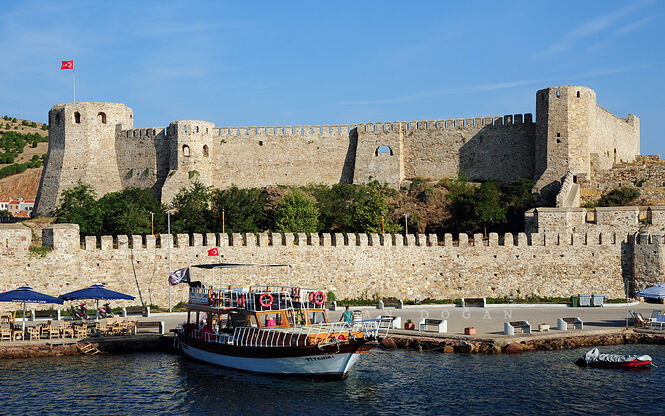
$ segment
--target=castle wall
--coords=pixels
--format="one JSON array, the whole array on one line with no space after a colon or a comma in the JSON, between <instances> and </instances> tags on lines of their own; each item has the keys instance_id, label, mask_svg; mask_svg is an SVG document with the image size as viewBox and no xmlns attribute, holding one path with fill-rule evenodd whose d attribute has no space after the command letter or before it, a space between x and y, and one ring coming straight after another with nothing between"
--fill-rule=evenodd
<instances>
[{"instance_id":1,"label":"castle wall","mask_svg":"<svg viewBox=\"0 0 665 416\"><path fill-rule=\"evenodd\" d=\"M72 103L53 106L50 113L49 152L36 205L37 214L48 214L54 209L63 190L76 186L78 181L92 185L99 195L132 186L152 188L164 203L169 203L182 187L188 187L195 181L217 188L292 185L381 182L397 188L403 181L419 177L434 180L456 177L459 171L473 180L496 179L507 184L519 177L533 177L543 197L554 199L566 174L571 171L574 179L589 180L594 169L603 169L616 160L632 161L639 150L639 119L631 115L624 119L616 117L596 105L595 91L585 87L562 86L539 90L536 95L536 124L530 114L511 116L349 125L297 126L215 127L213 123L197 120L180 120L171 123L166 132L160 128L134 129L131 110L120 103Z\"/></svg>"},{"instance_id":2,"label":"castle wall","mask_svg":"<svg viewBox=\"0 0 665 416\"><path fill-rule=\"evenodd\" d=\"M640 192L640 196L634 203L642 205L660 205L665 204L665 161L660 160L659 155L638 155L633 162L614 164L611 169L592 172L591 178L584 178L579 181L581 188L581 203L596 202L603 194L620 187L636 187Z\"/></svg>"},{"instance_id":3,"label":"castle wall","mask_svg":"<svg viewBox=\"0 0 665 416\"><path fill-rule=\"evenodd\" d=\"M634 161L636 156L640 154L640 119L631 114L626 118L620 118L616 116L599 106L596 106L595 134L591 135L589 139L589 151L593 156L594 169L599 170L606 170L611 168L614 163L630 162Z\"/></svg>"},{"instance_id":4,"label":"castle wall","mask_svg":"<svg viewBox=\"0 0 665 416\"><path fill-rule=\"evenodd\" d=\"M493 232L486 241L479 233L472 238L462 233L455 239L447 233L440 242L434 235L399 235L285 234L236 234L176 235L172 252L173 269L208 262L207 249L218 245L224 261L250 263L280 263L293 265L290 271L279 269L265 271L233 269L222 272L222 284L246 285L257 284L288 284L332 290L339 298L393 296L407 299L420 298L495 297L513 295L568 296L578 293L601 293L614 298L624 296L622 274L628 254L624 236L569 234L553 235L539 234L498 235ZM116 302L120 305L139 304L137 281L145 302L166 306L168 302L168 250L165 236L118 236L86 237L84 248L80 248L78 237L65 228L56 232L51 243L58 247L44 256L32 255L22 243L11 250L11 254L0 256L0 290L14 288L18 282L25 283L37 290L56 295L94 283L104 283L111 289L125 292L138 297L134 302ZM195 269L191 278L207 284L219 285L220 273ZM186 299L188 286L180 285L173 288L173 305ZM6 239L5 229L0 228L0 241ZM0 305L8 309L15 305Z\"/></svg>"},{"instance_id":5,"label":"castle wall","mask_svg":"<svg viewBox=\"0 0 665 416\"><path fill-rule=\"evenodd\" d=\"M120 130L116 131L116 155L118 163L118 169L123 189L128 187L153 188L158 182L159 173L163 173L163 166L158 166L159 161L169 161L169 155L164 128L141 128L143 129Z\"/></svg>"},{"instance_id":6,"label":"castle wall","mask_svg":"<svg viewBox=\"0 0 665 416\"><path fill-rule=\"evenodd\" d=\"M492 178L508 184L518 177L532 177L534 168L535 125L531 114L517 115L449 120L412 121L405 133L404 141L405 153L404 169L407 180L417 177L436 179L457 176L458 172L462 172L472 180L485 180Z\"/></svg>"},{"instance_id":7,"label":"castle wall","mask_svg":"<svg viewBox=\"0 0 665 416\"><path fill-rule=\"evenodd\" d=\"M335 184L341 182L352 182L357 138L355 126L342 125L325 126L227 127L215 128L212 140L215 151L213 157L214 187L225 188L235 185L241 187L260 187L271 185Z\"/></svg>"}]
</instances>

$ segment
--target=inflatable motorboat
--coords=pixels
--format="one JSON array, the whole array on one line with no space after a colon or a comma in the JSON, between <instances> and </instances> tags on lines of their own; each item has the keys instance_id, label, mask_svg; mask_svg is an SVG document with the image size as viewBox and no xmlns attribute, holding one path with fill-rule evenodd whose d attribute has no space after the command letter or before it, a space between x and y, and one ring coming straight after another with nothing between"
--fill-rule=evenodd
<instances>
[{"instance_id":1,"label":"inflatable motorboat","mask_svg":"<svg viewBox=\"0 0 665 416\"><path fill-rule=\"evenodd\" d=\"M608 354L601 354L597 348L593 348L577 360L574 362L579 366L586 367L584 366L599 368L640 368L647 367L652 363L652 358L648 355L630 355Z\"/></svg>"}]
</instances>

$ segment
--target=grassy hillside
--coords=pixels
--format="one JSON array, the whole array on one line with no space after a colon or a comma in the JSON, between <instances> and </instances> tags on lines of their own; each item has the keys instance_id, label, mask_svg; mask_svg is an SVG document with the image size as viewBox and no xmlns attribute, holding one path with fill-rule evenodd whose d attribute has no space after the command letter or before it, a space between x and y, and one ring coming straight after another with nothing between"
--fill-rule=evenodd
<instances>
[{"instance_id":1,"label":"grassy hillside","mask_svg":"<svg viewBox=\"0 0 665 416\"><path fill-rule=\"evenodd\" d=\"M48 148L47 138L48 132L45 124L17 118L6 115L0 118L0 198L15 197L32 198L36 197L44 159Z\"/></svg>"}]
</instances>

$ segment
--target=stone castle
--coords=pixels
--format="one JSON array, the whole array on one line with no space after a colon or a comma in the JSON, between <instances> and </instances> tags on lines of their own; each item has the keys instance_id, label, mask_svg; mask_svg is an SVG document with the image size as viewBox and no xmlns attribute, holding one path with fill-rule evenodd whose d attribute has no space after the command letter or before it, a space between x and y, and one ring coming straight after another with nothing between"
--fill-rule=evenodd
<instances>
[{"instance_id":1,"label":"stone castle","mask_svg":"<svg viewBox=\"0 0 665 416\"><path fill-rule=\"evenodd\" d=\"M133 186L152 189L164 204L170 202L179 190L195 181L218 188L278 185L332 184L341 182L366 183L375 180L396 187L403 182L417 177L432 180L455 177L460 171L473 180L496 179L506 183L518 177L532 177L541 193L557 196L558 206L579 206L580 194L578 183L593 180L594 173L610 169L617 163L633 163L640 153L640 126L638 117L618 118L597 105L595 92L587 87L561 86L539 90L536 94L536 120L529 114L471 118L341 125L233 127L217 127L211 122L192 120L173 121L168 127L134 128L132 110L123 104L82 102L55 105L49 112L49 148L36 203L36 212L45 216L54 210L63 191L76 185L78 181L91 185L99 195Z\"/></svg>"}]
</instances>

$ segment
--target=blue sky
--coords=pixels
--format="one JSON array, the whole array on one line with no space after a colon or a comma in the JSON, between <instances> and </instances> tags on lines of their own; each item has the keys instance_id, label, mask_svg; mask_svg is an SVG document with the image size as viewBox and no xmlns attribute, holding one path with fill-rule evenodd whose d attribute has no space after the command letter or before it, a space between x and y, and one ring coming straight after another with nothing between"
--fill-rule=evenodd
<instances>
[{"instance_id":1,"label":"blue sky","mask_svg":"<svg viewBox=\"0 0 665 416\"><path fill-rule=\"evenodd\" d=\"M75 59L78 101L120 101L134 109L136 127L163 126L176 119L202 119L225 125L328 124L467 117L535 112L535 90L554 85L586 85L596 90L599 105L622 117L632 112L641 118L643 154L665 154L660 124L665 114L665 28L665 2L656 0L632 1L574 1L546 2L442 2L341 1L321 2L243 2L125 1L101 2L36 1L7 2L0 12L0 86L0 113L44 122L52 104L72 101L72 72L60 70L60 60Z\"/></svg>"}]
</instances>

